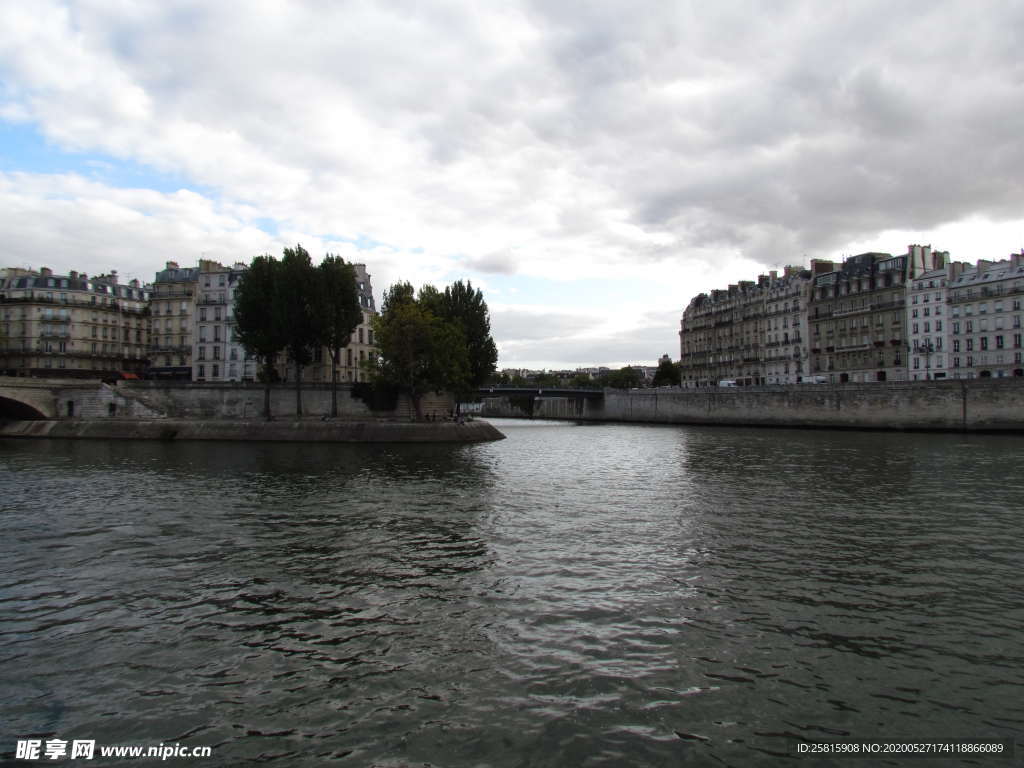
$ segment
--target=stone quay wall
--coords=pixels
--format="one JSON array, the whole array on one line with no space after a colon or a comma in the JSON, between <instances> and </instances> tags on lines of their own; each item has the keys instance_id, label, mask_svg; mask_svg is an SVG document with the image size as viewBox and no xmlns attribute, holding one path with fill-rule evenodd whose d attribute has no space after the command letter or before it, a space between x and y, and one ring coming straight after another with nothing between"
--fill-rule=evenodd
<instances>
[{"instance_id":1,"label":"stone quay wall","mask_svg":"<svg viewBox=\"0 0 1024 768\"><path fill-rule=\"evenodd\" d=\"M152 382L148 381L122 381L113 386L94 382L55 389L56 395L54 414L57 418L82 418L89 419L112 418L142 419L163 418L208 420L225 419L256 419L262 417L264 402L263 385ZM338 418L350 420L379 418L411 421L415 411L407 397L400 396L395 411L373 412L361 399L353 397L351 385L340 384L338 388ZM322 417L330 415L332 399L330 385L310 384L302 387L303 417ZM293 418L297 417L294 385L278 384L271 386L271 413L276 418ZM429 393L422 398L424 416L442 418L452 410L454 402L449 394Z\"/></svg>"},{"instance_id":2,"label":"stone quay wall","mask_svg":"<svg viewBox=\"0 0 1024 768\"><path fill-rule=\"evenodd\" d=\"M605 390L603 401L543 395L530 399L519 397L484 397L481 415L487 417L545 418L596 421L827 428L958 431L995 431L1024 432L1024 378L962 380L857 384L688 389L668 388L644 390Z\"/></svg>"},{"instance_id":3,"label":"stone quay wall","mask_svg":"<svg viewBox=\"0 0 1024 768\"><path fill-rule=\"evenodd\" d=\"M440 422L354 421L284 420L268 422L260 420L236 420L232 421L159 419L154 420L104 419L63 419L59 420L29 420L0 423L0 438L122 439L171 441L188 440L226 441L397 443L480 442L504 439L504 435L487 421L458 422Z\"/></svg>"}]
</instances>

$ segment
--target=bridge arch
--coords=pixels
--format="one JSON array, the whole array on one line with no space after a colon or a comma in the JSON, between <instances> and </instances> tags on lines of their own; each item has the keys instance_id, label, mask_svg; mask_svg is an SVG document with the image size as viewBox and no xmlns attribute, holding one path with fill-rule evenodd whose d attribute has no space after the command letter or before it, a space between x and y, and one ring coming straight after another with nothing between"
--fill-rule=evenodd
<instances>
[{"instance_id":1,"label":"bridge arch","mask_svg":"<svg viewBox=\"0 0 1024 768\"><path fill-rule=\"evenodd\" d=\"M0 395L0 421L5 420L35 420L49 418L46 414L39 410L35 405L22 401L22 400Z\"/></svg>"}]
</instances>

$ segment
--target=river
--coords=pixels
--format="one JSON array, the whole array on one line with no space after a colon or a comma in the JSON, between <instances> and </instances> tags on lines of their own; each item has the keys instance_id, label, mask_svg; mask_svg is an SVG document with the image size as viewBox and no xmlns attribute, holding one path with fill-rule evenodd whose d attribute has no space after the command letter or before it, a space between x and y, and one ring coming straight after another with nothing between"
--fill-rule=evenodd
<instances>
[{"instance_id":1,"label":"river","mask_svg":"<svg viewBox=\"0 0 1024 768\"><path fill-rule=\"evenodd\" d=\"M467 446L57 441L0 441L3 535L0 542L0 689L4 718L0 753L13 757L17 739L93 740L99 744L210 745L213 757L178 764L236 765L481 766L785 765L797 744L822 741L1018 738L1024 737L1024 479L1024 438L1012 437L494 421L509 439ZM929 759L928 765L1009 764L962 757Z\"/></svg>"}]
</instances>

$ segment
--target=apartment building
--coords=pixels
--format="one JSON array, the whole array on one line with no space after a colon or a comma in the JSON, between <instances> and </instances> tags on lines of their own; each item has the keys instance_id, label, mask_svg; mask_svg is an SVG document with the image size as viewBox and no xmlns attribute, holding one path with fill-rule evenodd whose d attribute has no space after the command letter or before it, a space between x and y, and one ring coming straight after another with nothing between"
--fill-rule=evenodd
<instances>
[{"instance_id":1,"label":"apartment building","mask_svg":"<svg viewBox=\"0 0 1024 768\"><path fill-rule=\"evenodd\" d=\"M758 277L757 282L745 281L695 297L683 313L680 329L680 367L683 387L715 386L721 380L735 381L741 385L786 384L800 382L807 372L808 357L806 313L804 309L809 296L812 270L796 267L786 267L781 278L776 271ZM821 262L831 268L831 262Z\"/></svg>"},{"instance_id":2,"label":"apartment building","mask_svg":"<svg viewBox=\"0 0 1024 768\"><path fill-rule=\"evenodd\" d=\"M908 257L870 252L850 257L836 270L815 277L808 309L808 320L811 336L811 376L824 376L833 383L899 380L906 378L906 359L908 344L905 307Z\"/></svg>"},{"instance_id":3,"label":"apartment building","mask_svg":"<svg viewBox=\"0 0 1024 768\"><path fill-rule=\"evenodd\" d=\"M248 354L237 338L233 309L235 291L246 268L245 264L237 262L229 267L214 261L200 259L194 295L193 317L195 326L192 343L192 381L221 382L256 381L258 371L257 360Z\"/></svg>"},{"instance_id":4,"label":"apartment building","mask_svg":"<svg viewBox=\"0 0 1024 768\"><path fill-rule=\"evenodd\" d=\"M149 377L159 379L192 380L194 298L199 271L198 267L181 268L176 262L168 261L164 270L157 271L151 293L152 333L151 340Z\"/></svg>"},{"instance_id":5,"label":"apartment building","mask_svg":"<svg viewBox=\"0 0 1024 768\"><path fill-rule=\"evenodd\" d=\"M769 276L759 278L758 282L765 294L765 309L763 327L763 346L764 384L793 384L801 382L808 372L809 356L806 307L810 296L811 284L811 271L787 266L782 277L778 279L773 271Z\"/></svg>"},{"instance_id":6,"label":"apartment building","mask_svg":"<svg viewBox=\"0 0 1024 768\"><path fill-rule=\"evenodd\" d=\"M141 375L146 368L150 341L149 288L135 280L121 284L116 271L90 278L86 273L71 271L65 275L54 274L51 269L44 267L39 270L11 268L0 271L0 309L2 316L0 347L0 372L6 375L49 376L114 379Z\"/></svg>"},{"instance_id":7,"label":"apartment building","mask_svg":"<svg viewBox=\"0 0 1024 768\"><path fill-rule=\"evenodd\" d=\"M920 263L907 287L907 315L906 324L909 340L909 355L908 378L913 381L951 378L951 330L949 300L949 286L970 265L960 262L950 262L947 253L930 254L926 246L911 246L911 257L920 257Z\"/></svg>"},{"instance_id":8,"label":"apartment building","mask_svg":"<svg viewBox=\"0 0 1024 768\"><path fill-rule=\"evenodd\" d=\"M1022 302L1024 298L1024 251L997 262L982 260L972 267L966 267L949 282L950 370L953 378L999 378L1024 375L1022 359Z\"/></svg>"}]
</instances>

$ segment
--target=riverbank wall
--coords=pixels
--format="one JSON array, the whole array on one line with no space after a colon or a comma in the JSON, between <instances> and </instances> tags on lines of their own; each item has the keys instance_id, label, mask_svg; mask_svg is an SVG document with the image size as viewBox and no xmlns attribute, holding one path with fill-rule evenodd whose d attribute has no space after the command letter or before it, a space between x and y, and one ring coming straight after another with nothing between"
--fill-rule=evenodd
<instances>
[{"instance_id":1,"label":"riverbank wall","mask_svg":"<svg viewBox=\"0 0 1024 768\"><path fill-rule=\"evenodd\" d=\"M1024 432L1024 379L982 379L964 380L826 385L691 389L605 390L603 398L588 399L545 395L483 398L482 417L536 418L593 421L781 427L905 430Z\"/></svg>"},{"instance_id":2,"label":"riverbank wall","mask_svg":"<svg viewBox=\"0 0 1024 768\"><path fill-rule=\"evenodd\" d=\"M0 438L124 439L172 441L189 440L228 441L385 443L470 443L504 439L504 435L487 421L453 422L428 422L329 420L290 419L270 421L252 420L102 419L38 420L0 422Z\"/></svg>"}]
</instances>

